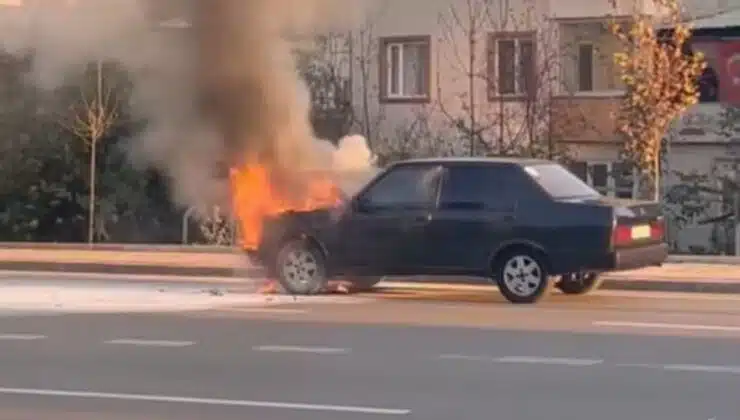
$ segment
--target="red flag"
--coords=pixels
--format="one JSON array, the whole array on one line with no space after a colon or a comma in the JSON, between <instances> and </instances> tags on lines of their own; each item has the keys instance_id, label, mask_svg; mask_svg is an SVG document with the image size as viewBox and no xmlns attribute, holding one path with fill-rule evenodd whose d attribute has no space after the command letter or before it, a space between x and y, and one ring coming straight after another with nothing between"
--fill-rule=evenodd
<instances>
[{"instance_id":1,"label":"red flag","mask_svg":"<svg viewBox=\"0 0 740 420\"><path fill-rule=\"evenodd\" d=\"M719 82L719 96L720 102L735 105L740 105L740 41L725 41L717 43L718 65L717 71Z\"/></svg>"}]
</instances>

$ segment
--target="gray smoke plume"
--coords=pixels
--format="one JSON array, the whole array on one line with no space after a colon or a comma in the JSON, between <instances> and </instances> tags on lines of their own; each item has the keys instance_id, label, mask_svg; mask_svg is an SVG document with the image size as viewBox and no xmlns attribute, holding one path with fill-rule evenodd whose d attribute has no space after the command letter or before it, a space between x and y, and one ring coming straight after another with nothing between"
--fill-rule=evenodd
<instances>
[{"instance_id":1,"label":"gray smoke plume","mask_svg":"<svg viewBox=\"0 0 740 420\"><path fill-rule=\"evenodd\" d=\"M174 199L178 204L203 208L228 203L228 183L218 167L255 160L270 167L285 186L296 187L305 178L300 171L310 168L329 168L337 165L368 166L369 155L362 138L347 138L347 151L328 148L315 138L309 120L309 95L295 68L292 38L305 37L327 30L345 29L362 14L358 1L341 0L177 0L168 2L184 12L166 17L183 17L192 25L185 29L168 29L158 26L152 16L154 7L163 0L77 0L77 7L66 9L52 6L4 13L0 22L0 47L13 52L34 50L33 78L41 87L50 88L58 86L81 69L82 65L97 59L114 60L123 64L134 78L133 111L148 122L146 130L131 142L131 159L138 165L156 167L169 176L174 188Z\"/></svg>"}]
</instances>

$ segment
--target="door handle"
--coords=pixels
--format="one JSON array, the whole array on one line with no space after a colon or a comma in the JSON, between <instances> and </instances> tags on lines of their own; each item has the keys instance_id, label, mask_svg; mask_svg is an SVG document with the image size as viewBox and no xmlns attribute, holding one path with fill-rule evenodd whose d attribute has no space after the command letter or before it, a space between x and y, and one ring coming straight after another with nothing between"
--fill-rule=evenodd
<instances>
[{"instance_id":1,"label":"door handle","mask_svg":"<svg viewBox=\"0 0 740 420\"><path fill-rule=\"evenodd\" d=\"M415 216L408 221L406 225L409 228L422 226L427 224L431 221L432 217L430 213L425 215L419 215Z\"/></svg>"}]
</instances>

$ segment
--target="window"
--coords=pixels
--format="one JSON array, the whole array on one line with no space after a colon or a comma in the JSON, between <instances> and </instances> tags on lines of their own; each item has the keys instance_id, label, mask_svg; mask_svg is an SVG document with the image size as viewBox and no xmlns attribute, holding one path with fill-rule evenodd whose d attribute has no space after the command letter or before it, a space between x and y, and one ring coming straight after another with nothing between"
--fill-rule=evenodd
<instances>
[{"instance_id":1,"label":"window","mask_svg":"<svg viewBox=\"0 0 740 420\"><path fill-rule=\"evenodd\" d=\"M445 210L503 210L512 208L515 199L511 193L517 190L522 190L516 184L516 179L512 176L513 168L491 165L479 166L466 165L449 167L443 183L439 208Z\"/></svg>"},{"instance_id":2,"label":"window","mask_svg":"<svg viewBox=\"0 0 740 420\"><path fill-rule=\"evenodd\" d=\"M530 165L525 167L527 174L533 179L552 197L557 199L581 198L598 196L599 193L569 170L558 164L553 163L551 164L544 164Z\"/></svg>"},{"instance_id":3,"label":"window","mask_svg":"<svg viewBox=\"0 0 740 420\"><path fill-rule=\"evenodd\" d=\"M606 196L631 199L638 196L638 192L639 184L634 181L637 179L637 170L632 166L626 163L620 162L610 162L576 162L570 166L577 169L572 171L601 194Z\"/></svg>"},{"instance_id":4,"label":"window","mask_svg":"<svg viewBox=\"0 0 740 420\"><path fill-rule=\"evenodd\" d=\"M413 36L415 37L385 38L381 40L380 75L382 94L381 99L387 102L415 102L428 101L430 96L430 74L431 70L430 51L430 36Z\"/></svg>"},{"instance_id":5,"label":"window","mask_svg":"<svg viewBox=\"0 0 740 420\"><path fill-rule=\"evenodd\" d=\"M578 70L577 68L578 78L578 91L583 92L589 92L594 90L594 49L592 44L580 44L578 48L577 60Z\"/></svg>"},{"instance_id":6,"label":"window","mask_svg":"<svg viewBox=\"0 0 740 420\"><path fill-rule=\"evenodd\" d=\"M716 71L711 66L707 66L704 70L698 81L699 89L699 103L716 103L719 99L719 79Z\"/></svg>"},{"instance_id":7,"label":"window","mask_svg":"<svg viewBox=\"0 0 740 420\"><path fill-rule=\"evenodd\" d=\"M441 170L439 166L408 165L392 169L366 191L361 198L361 202L374 210L389 209L422 209L432 207L436 194Z\"/></svg>"},{"instance_id":8,"label":"window","mask_svg":"<svg viewBox=\"0 0 740 420\"><path fill-rule=\"evenodd\" d=\"M489 72L491 76L489 80L489 90L491 96L514 95L529 95L534 94L536 78L535 44L533 35L528 33L510 35L492 34L490 38L489 51L492 57Z\"/></svg>"}]
</instances>

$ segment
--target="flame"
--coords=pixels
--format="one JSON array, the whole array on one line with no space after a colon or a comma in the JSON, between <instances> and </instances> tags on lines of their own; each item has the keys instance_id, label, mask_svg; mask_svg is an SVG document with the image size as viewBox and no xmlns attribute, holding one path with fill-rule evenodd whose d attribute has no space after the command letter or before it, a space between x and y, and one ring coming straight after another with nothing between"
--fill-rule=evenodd
<instances>
[{"instance_id":1,"label":"flame","mask_svg":"<svg viewBox=\"0 0 740 420\"><path fill-rule=\"evenodd\" d=\"M305 193L299 198L287 197L279 192L271 182L270 171L267 166L256 164L250 164L240 168L232 168L230 172L230 178L234 212L239 223L242 248L253 250L259 246L262 236L264 219L289 211L310 211L318 208L335 206L341 202L341 194L339 190L329 177L316 174L311 174L307 182Z\"/></svg>"}]
</instances>

